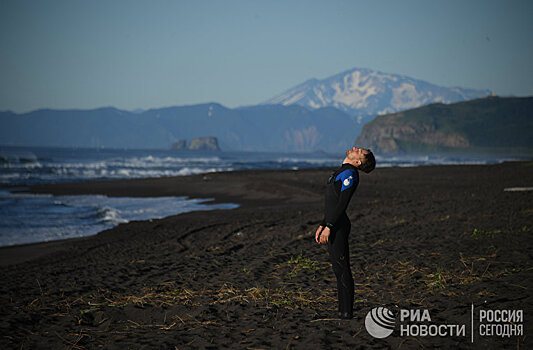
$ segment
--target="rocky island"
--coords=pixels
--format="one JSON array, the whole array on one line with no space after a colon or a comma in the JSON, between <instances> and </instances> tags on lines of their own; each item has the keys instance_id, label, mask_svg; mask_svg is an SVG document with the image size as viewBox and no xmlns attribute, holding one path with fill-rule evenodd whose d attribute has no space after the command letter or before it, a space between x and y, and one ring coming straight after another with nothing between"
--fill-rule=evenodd
<instances>
[{"instance_id":1,"label":"rocky island","mask_svg":"<svg viewBox=\"0 0 533 350\"><path fill-rule=\"evenodd\" d=\"M199 138L195 138L191 139L188 145L186 140L180 140L174 143L171 147L171 149L176 150L199 150L216 151L220 151L217 138L215 137L201 137Z\"/></svg>"}]
</instances>

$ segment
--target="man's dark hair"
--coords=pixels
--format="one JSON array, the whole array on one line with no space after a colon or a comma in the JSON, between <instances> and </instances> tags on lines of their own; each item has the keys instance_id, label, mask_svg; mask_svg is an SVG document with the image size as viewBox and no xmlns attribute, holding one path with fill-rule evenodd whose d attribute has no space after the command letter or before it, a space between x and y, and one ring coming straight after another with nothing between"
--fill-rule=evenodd
<instances>
[{"instance_id":1,"label":"man's dark hair","mask_svg":"<svg viewBox=\"0 0 533 350\"><path fill-rule=\"evenodd\" d=\"M376 162L375 158L371 150L367 150L369 151L365 154L365 159L358 168L362 171L366 173L370 173L375 168Z\"/></svg>"}]
</instances>

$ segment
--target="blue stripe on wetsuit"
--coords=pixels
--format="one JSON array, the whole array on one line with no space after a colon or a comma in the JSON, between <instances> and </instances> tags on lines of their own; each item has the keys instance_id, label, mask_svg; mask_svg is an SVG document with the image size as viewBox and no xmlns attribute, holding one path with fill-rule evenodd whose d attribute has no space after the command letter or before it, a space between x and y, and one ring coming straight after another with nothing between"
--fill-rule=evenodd
<instances>
[{"instance_id":1,"label":"blue stripe on wetsuit","mask_svg":"<svg viewBox=\"0 0 533 350\"><path fill-rule=\"evenodd\" d=\"M337 175L336 179L335 177L335 182L341 180L342 182L341 192L352 187L354 183L358 181L358 173L352 169L346 169Z\"/></svg>"}]
</instances>

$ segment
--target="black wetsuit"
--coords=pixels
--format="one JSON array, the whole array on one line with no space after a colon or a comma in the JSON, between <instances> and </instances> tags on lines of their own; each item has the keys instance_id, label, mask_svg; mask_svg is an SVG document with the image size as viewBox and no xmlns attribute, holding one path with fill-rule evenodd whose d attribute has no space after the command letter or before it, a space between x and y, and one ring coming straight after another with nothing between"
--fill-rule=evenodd
<instances>
[{"instance_id":1,"label":"black wetsuit","mask_svg":"<svg viewBox=\"0 0 533 350\"><path fill-rule=\"evenodd\" d=\"M350 267L348 238L350 233L351 224L345 211L352 196L359 182L358 171L353 165L344 163L341 167L334 172L329 178L326 186L325 197L325 215L321 225L330 227L331 232L328 242L328 250L330 259L337 281L339 316L342 318L351 318L353 310L354 290L354 283Z\"/></svg>"}]
</instances>

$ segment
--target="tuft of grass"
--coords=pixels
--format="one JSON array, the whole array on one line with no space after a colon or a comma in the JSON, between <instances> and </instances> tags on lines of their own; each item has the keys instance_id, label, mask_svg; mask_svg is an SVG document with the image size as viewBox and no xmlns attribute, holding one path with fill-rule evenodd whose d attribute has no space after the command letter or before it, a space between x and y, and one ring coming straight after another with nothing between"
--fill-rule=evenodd
<instances>
[{"instance_id":1,"label":"tuft of grass","mask_svg":"<svg viewBox=\"0 0 533 350\"><path fill-rule=\"evenodd\" d=\"M475 238L480 237L486 233L486 231L480 229L474 228L473 233L472 231L471 236Z\"/></svg>"},{"instance_id":2,"label":"tuft of grass","mask_svg":"<svg viewBox=\"0 0 533 350\"><path fill-rule=\"evenodd\" d=\"M474 228L473 232L471 233L471 237L476 238L494 238L495 234L503 232L501 230L497 230L497 229L489 231L480 229Z\"/></svg>"},{"instance_id":3,"label":"tuft of grass","mask_svg":"<svg viewBox=\"0 0 533 350\"><path fill-rule=\"evenodd\" d=\"M312 260L308 258L303 257L303 253L300 253L296 258L292 257L291 258L288 262L288 264L294 264L294 265L303 269L311 269L316 270L320 269L317 266L318 262L314 260Z\"/></svg>"},{"instance_id":4,"label":"tuft of grass","mask_svg":"<svg viewBox=\"0 0 533 350\"><path fill-rule=\"evenodd\" d=\"M291 279L297 276L299 271L304 269L313 270L319 270L318 261L312 260L308 258L303 257L302 252L297 257L293 257L286 263L293 266L291 271L285 275L285 278Z\"/></svg>"},{"instance_id":5,"label":"tuft of grass","mask_svg":"<svg viewBox=\"0 0 533 350\"><path fill-rule=\"evenodd\" d=\"M445 288L446 283L446 279L441 271L437 271L439 272L427 274L425 277L427 278L424 281L427 287L431 289L436 289L441 290Z\"/></svg>"}]
</instances>

